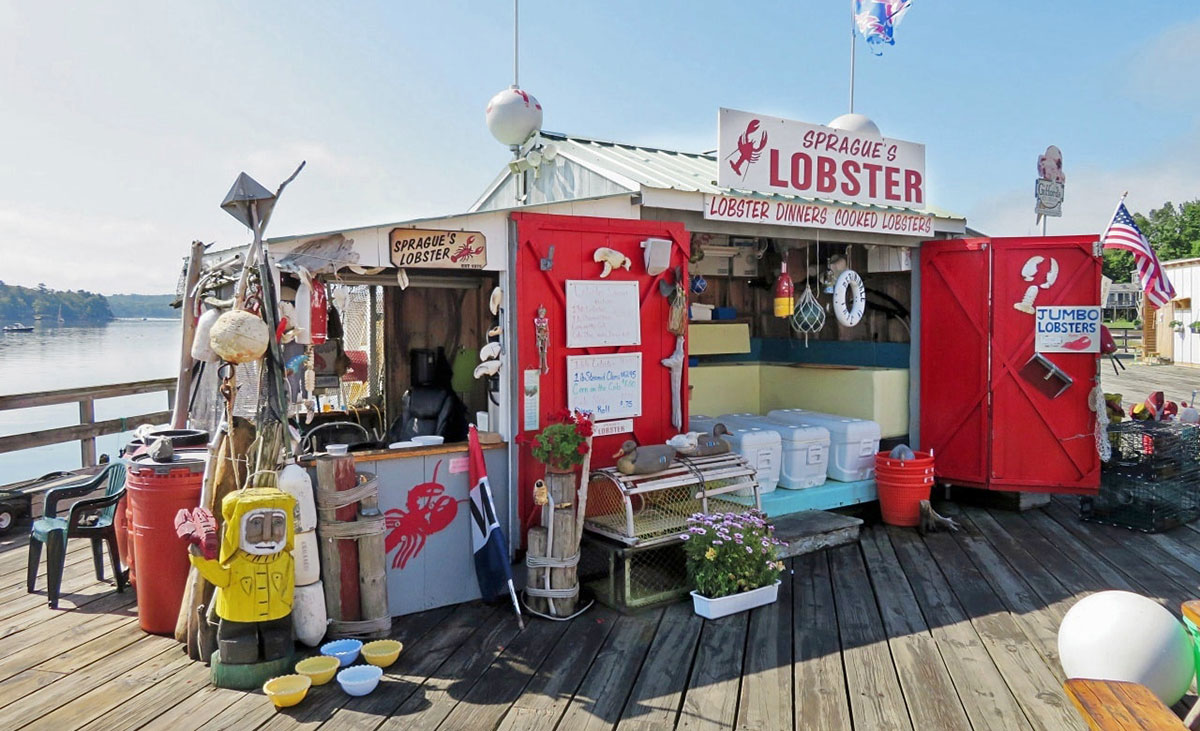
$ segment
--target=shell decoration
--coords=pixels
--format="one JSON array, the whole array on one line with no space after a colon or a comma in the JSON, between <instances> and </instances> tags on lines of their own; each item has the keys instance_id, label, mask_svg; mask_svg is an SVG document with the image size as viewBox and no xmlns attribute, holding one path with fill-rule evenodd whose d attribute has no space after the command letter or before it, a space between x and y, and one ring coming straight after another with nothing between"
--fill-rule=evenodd
<instances>
[{"instance_id":1,"label":"shell decoration","mask_svg":"<svg viewBox=\"0 0 1200 731\"><path fill-rule=\"evenodd\" d=\"M255 361L262 357L269 344L270 330L261 318L244 310L231 310L220 315L210 331L210 344L214 352L224 361L237 364Z\"/></svg>"},{"instance_id":2,"label":"shell decoration","mask_svg":"<svg viewBox=\"0 0 1200 731\"><path fill-rule=\"evenodd\" d=\"M618 251L607 247L600 247L594 252L593 257L594 262L599 263L603 262L604 266L600 276L602 278L607 278L614 269L623 268L629 272L632 263L630 259Z\"/></svg>"}]
</instances>

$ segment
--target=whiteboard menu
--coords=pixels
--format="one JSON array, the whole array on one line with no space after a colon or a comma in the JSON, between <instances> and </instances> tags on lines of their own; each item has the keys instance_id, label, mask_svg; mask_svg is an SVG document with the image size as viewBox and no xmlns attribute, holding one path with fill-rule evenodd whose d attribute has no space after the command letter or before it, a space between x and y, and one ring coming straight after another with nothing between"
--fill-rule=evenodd
<instances>
[{"instance_id":1,"label":"whiteboard menu","mask_svg":"<svg viewBox=\"0 0 1200 731\"><path fill-rule=\"evenodd\" d=\"M636 345L640 345L640 307L639 286L637 281L570 280L566 282L566 347L579 348Z\"/></svg>"},{"instance_id":2,"label":"whiteboard menu","mask_svg":"<svg viewBox=\"0 0 1200 731\"><path fill-rule=\"evenodd\" d=\"M566 357L568 400L568 408L592 413L596 421L636 417L642 414L642 354L637 352L595 356L583 355Z\"/></svg>"}]
</instances>

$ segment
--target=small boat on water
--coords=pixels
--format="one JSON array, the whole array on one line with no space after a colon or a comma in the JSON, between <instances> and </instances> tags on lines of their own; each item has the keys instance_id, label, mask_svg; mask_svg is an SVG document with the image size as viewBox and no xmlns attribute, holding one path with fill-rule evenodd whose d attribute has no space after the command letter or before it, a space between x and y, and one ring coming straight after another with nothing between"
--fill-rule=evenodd
<instances>
[{"instance_id":1,"label":"small boat on water","mask_svg":"<svg viewBox=\"0 0 1200 731\"><path fill-rule=\"evenodd\" d=\"M33 332L34 328L33 326L26 326L19 322L14 323L3 327L3 332L22 333Z\"/></svg>"}]
</instances>

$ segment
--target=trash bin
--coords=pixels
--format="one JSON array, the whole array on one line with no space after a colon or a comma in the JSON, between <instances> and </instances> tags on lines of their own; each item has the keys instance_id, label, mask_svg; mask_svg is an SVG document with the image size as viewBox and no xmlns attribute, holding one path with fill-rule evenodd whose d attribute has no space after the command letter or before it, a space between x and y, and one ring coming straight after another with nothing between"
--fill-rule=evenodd
<instances>
[{"instance_id":1,"label":"trash bin","mask_svg":"<svg viewBox=\"0 0 1200 731\"><path fill-rule=\"evenodd\" d=\"M157 463L146 454L131 460L126 483L132 518L132 558L141 579L136 584L139 624L148 633L172 635L174 631L190 565L187 556L187 542L177 536L174 526L175 515L181 508L192 509L198 506L206 461L196 456L178 456L171 462Z\"/></svg>"}]
</instances>

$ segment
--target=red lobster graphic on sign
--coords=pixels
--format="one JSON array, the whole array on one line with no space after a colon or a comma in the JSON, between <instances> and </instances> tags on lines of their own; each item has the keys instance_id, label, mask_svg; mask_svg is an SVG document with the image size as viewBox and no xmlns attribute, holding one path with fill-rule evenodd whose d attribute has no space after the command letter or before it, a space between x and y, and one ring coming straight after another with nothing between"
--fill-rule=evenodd
<instances>
[{"instance_id":1,"label":"red lobster graphic on sign","mask_svg":"<svg viewBox=\"0 0 1200 731\"><path fill-rule=\"evenodd\" d=\"M762 151L766 146L768 135L765 129L756 144L751 137L758 130L761 120L755 119L749 122L744 133L738 138L737 149L738 159L730 161L730 165L735 174L742 175L742 167L749 163L757 162Z\"/></svg>"},{"instance_id":2,"label":"red lobster graphic on sign","mask_svg":"<svg viewBox=\"0 0 1200 731\"><path fill-rule=\"evenodd\" d=\"M456 517L458 504L453 498L444 494L446 487L436 482L437 473L442 461L438 461L431 481L417 485L409 491L406 501L406 509L389 509L385 515L385 525L388 531L385 541L385 553L398 549L391 564L397 569L404 569L408 561L417 556L423 548L428 537L448 527Z\"/></svg>"},{"instance_id":3,"label":"red lobster graphic on sign","mask_svg":"<svg viewBox=\"0 0 1200 731\"><path fill-rule=\"evenodd\" d=\"M477 237L473 235L468 237L466 241L459 247L451 257L451 261L456 263L461 260L470 258L483 252L485 247L481 245L477 247L472 247L472 244Z\"/></svg>"}]
</instances>

